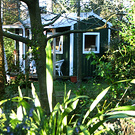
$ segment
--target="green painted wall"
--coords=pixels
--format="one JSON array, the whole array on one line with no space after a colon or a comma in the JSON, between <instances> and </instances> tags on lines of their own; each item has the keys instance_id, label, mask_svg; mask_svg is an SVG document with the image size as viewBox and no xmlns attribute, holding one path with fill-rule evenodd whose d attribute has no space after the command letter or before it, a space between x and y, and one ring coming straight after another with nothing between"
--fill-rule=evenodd
<instances>
[{"instance_id":1,"label":"green painted wall","mask_svg":"<svg viewBox=\"0 0 135 135\"><path fill-rule=\"evenodd\" d=\"M69 76L69 64L70 48L70 34L66 35L64 35L63 38L63 54L56 54L56 60L59 60L64 59L64 62L62 66L62 72L64 76ZM90 64L92 60L92 59L87 60L86 55L87 57L87 54L83 54L82 52L82 76L85 77L90 77L94 76L93 71L95 70L95 66L94 66ZM95 32L100 32L100 53L96 55L102 55L104 52L105 51L105 47L107 47L108 39L108 29L103 29ZM89 26L93 26L89 28L94 28L104 24L100 19L100 21L97 19L89 18L91 19L82 22L81 25L81 29L85 29L89 27ZM73 64L74 66L73 71L76 76L77 66L77 39L76 34L77 36L76 32L74 35L74 60ZM68 27L64 28L60 28L56 29L56 32L60 32L65 31L71 29ZM83 34L81 34L82 36L81 35L81 39L82 49L83 47ZM75 25L75 30L76 28L76 23ZM84 22L86 23L83 23Z\"/></svg>"},{"instance_id":2,"label":"green painted wall","mask_svg":"<svg viewBox=\"0 0 135 135\"><path fill-rule=\"evenodd\" d=\"M93 70L94 71L95 70L95 66L91 65L92 58L91 57L88 61L86 57L89 54L83 54L83 51L81 51L82 53L82 77L90 77L94 76ZM103 29L95 32L100 32L100 52L99 54L95 54L100 56L104 53L105 49L106 47L107 49L108 37L108 29ZM86 21L84 21L81 23L81 29L85 29L89 27L89 26L93 26L89 28L92 28L99 27L99 25L103 25L104 24L101 20L100 22L99 20L94 18L95 19L90 19ZM75 36L74 39L75 39L74 42L74 46L75 44L74 49L74 73L76 73L77 69L77 39L76 35L78 34L73 35ZM81 35L81 39L82 49L83 47L83 34L81 34L82 36ZM87 24L83 23L83 22L87 22ZM76 29L76 24L75 27ZM98 21L98 24L97 22Z\"/></svg>"}]
</instances>

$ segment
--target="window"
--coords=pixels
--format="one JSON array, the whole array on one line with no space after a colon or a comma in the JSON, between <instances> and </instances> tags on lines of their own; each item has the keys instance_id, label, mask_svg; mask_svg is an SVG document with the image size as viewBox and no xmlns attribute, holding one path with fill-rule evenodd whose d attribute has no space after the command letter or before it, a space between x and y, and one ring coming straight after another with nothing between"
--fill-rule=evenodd
<instances>
[{"instance_id":1,"label":"window","mask_svg":"<svg viewBox=\"0 0 135 135\"><path fill-rule=\"evenodd\" d=\"M99 53L99 49L100 45L99 46L100 42L100 33L98 32L90 32L86 33L83 33L83 54L86 54L91 52L91 51L95 53Z\"/></svg>"},{"instance_id":2,"label":"window","mask_svg":"<svg viewBox=\"0 0 135 135\"><path fill-rule=\"evenodd\" d=\"M63 54L63 36L58 37L54 38L56 39L56 54ZM53 52L53 41L52 39L51 46ZM52 35L52 33L47 33L47 35L48 37Z\"/></svg>"}]
</instances>

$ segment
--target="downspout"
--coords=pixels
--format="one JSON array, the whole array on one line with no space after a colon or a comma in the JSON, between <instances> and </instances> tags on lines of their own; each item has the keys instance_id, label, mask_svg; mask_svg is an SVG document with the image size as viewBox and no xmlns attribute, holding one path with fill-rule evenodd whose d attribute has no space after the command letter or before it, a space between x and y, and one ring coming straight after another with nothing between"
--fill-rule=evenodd
<instances>
[{"instance_id":1,"label":"downspout","mask_svg":"<svg viewBox=\"0 0 135 135\"><path fill-rule=\"evenodd\" d=\"M110 46L111 36L111 31L110 26L109 24L108 33L108 50L110 50Z\"/></svg>"},{"instance_id":2,"label":"downspout","mask_svg":"<svg viewBox=\"0 0 135 135\"><path fill-rule=\"evenodd\" d=\"M53 38L53 75L55 79L56 77L56 69L55 71L56 65L55 66L56 61L56 38ZM54 35L56 33L56 29L52 29L52 34Z\"/></svg>"},{"instance_id":3,"label":"downspout","mask_svg":"<svg viewBox=\"0 0 135 135\"><path fill-rule=\"evenodd\" d=\"M69 68L69 76L72 76L73 74L73 64L74 58L73 60L74 56L73 58L74 52L74 33L71 33L70 36L70 55ZM74 26L73 24L70 28L70 30L74 30Z\"/></svg>"}]
</instances>

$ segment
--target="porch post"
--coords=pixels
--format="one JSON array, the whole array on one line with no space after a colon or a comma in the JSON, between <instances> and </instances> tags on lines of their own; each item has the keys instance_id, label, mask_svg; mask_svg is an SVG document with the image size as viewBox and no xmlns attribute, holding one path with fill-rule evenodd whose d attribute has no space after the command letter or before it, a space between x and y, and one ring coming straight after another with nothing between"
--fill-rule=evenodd
<instances>
[{"instance_id":1,"label":"porch post","mask_svg":"<svg viewBox=\"0 0 135 135\"><path fill-rule=\"evenodd\" d=\"M56 71L55 69L56 65L55 67L56 59L56 38L53 38L53 77L56 78ZM52 29L52 34L54 35L56 33L56 29Z\"/></svg>"},{"instance_id":2,"label":"porch post","mask_svg":"<svg viewBox=\"0 0 135 135\"><path fill-rule=\"evenodd\" d=\"M23 71L22 66L23 62L22 58L23 50L23 43L19 41L19 65ZM23 36L22 35L22 29L19 29L19 35Z\"/></svg>"},{"instance_id":3,"label":"porch post","mask_svg":"<svg viewBox=\"0 0 135 135\"><path fill-rule=\"evenodd\" d=\"M110 45L111 37L111 31L110 26L109 24L108 35L108 51L110 49Z\"/></svg>"},{"instance_id":4,"label":"porch post","mask_svg":"<svg viewBox=\"0 0 135 135\"><path fill-rule=\"evenodd\" d=\"M69 68L69 76L72 76L73 74L73 62L74 58L73 60L74 48L74 33L71 33L70 36L70 55ZM70 30L74 30L74 26L73 24L70 28Z\"/></svg>"},{"instance_id":5,"label":"porch post","mask_svg":"<svg viewBox=\"0 0 135 135\"><path fill-rule=\"evenodd\" d=\"M23 52L22 56L23 54L25 59L26 48L25 50L25 43L22 43ZM23 72L25 75L25 60L22 59L23 67ZM24 38L25 36L25 30L24 26L21 26L23 31L22 32L24 33L22 34Z\"/></svg>"}]
</instances>

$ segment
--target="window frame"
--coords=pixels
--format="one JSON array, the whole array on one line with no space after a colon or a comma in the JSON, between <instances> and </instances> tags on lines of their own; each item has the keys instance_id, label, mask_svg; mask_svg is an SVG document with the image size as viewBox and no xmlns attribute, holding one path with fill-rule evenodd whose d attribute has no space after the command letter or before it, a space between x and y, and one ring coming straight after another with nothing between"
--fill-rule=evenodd
<instances>
[{"instance_id":1,"label":"window frame","mask_svg":"<svg viewBox=\"0 0 135 135\"><path fill-rule=\"evenodd\" d=\"M56 49L55 53L58 54L63 54L63 35L60 35L62 36L58 36L60 37L59 45L60 47L60 41L62 44L61 51L57 51ZM53 35L52 32L47 32L47 37L48 37ZM59 32L55 33L55 34L59 34L57 33ZM53 54L53 49L52 52Z\"/></svg>"},{"instance_id":2,"label":"window frame","mask_svg":"<svg viewBox=\"0 0 135 135\"><path fill-rule=\"evenodd\" d=\"M92 52L96 53L100 53L100 32L85 32L87 33L83 33L83 54L88 54ZM96 44L97 50L95 51L85 51L85 36L87 35L95 35L96 37Z\"/></svg>"}]
</instances>

